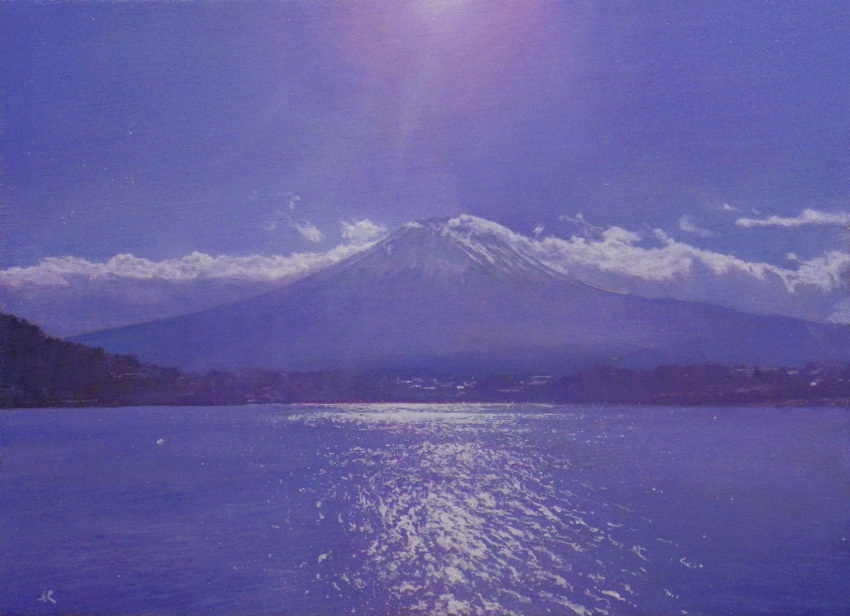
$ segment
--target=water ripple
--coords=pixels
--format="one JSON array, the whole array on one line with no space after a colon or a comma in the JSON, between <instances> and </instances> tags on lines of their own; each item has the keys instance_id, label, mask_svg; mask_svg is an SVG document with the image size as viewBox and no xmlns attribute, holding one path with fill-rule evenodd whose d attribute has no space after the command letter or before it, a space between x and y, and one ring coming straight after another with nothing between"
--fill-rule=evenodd
<instances>
[{"instance_id":1,"label":"water ripple","mask_svg":"<svg viewBox=\"0 0 850 616\"><path fill-rule=\"evenodd\" d=\"M489 413L484 409L452 408L444 412L392 406L380 409L352 407L341 413L309 413L291 419L318 424L341 424L390 437L373 446L357 446L330 455L335 477L318 506L338 502L341 513L335 520L360 548L342 570L329 570L337 589L341 583L362 593L371 612L443 614L489 614L568 613L584 615L633 612L633 600L643 579L648 549L629 540L634 530L617 519L618 508L605 506L603 511L589 511L588 506L600 507L599 494L590 499L586 487L553 482L552 469L562 473L570 465L561 459L557 465L525 441L521 419L510 413Z\"/></svg>"}]
</instances>

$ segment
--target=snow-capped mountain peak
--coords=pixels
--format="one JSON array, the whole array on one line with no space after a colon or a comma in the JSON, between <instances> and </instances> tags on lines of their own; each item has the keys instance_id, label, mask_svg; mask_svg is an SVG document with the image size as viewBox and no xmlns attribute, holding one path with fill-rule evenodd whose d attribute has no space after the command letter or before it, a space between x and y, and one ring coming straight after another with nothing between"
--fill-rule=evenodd
<instances>
[{"instance_id":1,"label":"snow-capped mountain peak","mask_svg":"<svg viewBox=\"0 0 850 616\"><path fill-rule=\"evenodd\" d=\"M410 222L365 253L356 262L359 267L367 266L383 270L385 274L414 273L427 278L442 277L462 277L471 272L485 273L493 276L513 278L533 277L563 279L562 275L532 254L528 239L494 222L468 215L463 215L451 218L433 219Z\"/></svg>"},{"instance_id":2,"label":"snow-capped mountain peak","mask_svg":"<svg viewBox=\"0 0 850 616\"><path fill-rule=\"evenodd\" d=\"M467 215L453 218L412 222L367 250L283 288L244 301L194 314L81 336L79 342L101 346L112 352L137 354L142 360L200 370L215 367L271 367L292 370L319 370L342 367L362 369L412 367L479 372L499 370L560 371L601 363L649 367L665 363L717 362L731 364L775 364L797 366L813 360L848 358L850 334L841 328L785 318L745 314L712 305L642 297L603 290L557 272L533 254L534 242L491 222Z\"/></svg>"}]
</instances>

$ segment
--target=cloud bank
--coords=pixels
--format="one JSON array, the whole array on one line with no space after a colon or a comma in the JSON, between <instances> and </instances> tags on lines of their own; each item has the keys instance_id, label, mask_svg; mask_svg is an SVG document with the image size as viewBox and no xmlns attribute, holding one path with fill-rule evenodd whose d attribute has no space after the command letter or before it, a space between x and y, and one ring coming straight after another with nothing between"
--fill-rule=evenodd
<instances>
[{"instance_id":1,"label":"cloud bank","mask_svg":"<svg viewBox=\"0 0 850 616\"><path fill-rule=\"evenodd\" d=\"M564 274L582 277L592 273L613 275L670 285L704 271L720 276L737 273L762 281L772 277L781 282L790 294L806 286L828 291L844 288L850 264L850 254L831 250L816 258L793 261L793 268L743 260L737 257L702 249L674 239L656 228L650 236L614 226L565 239L552 236L529 238L495 223L470 216L457 217L450 225L455 233L466 232L496 234ZM78 276L93 280L120 279L187 281L206 279L227 279L253 281L282 281L299 278L340 261L366 248L386 234L387 228L366 219L355 223L342 222L341 233L346 242L326 252L268 256L213 256L198 252L174 259L154 261L129 254L118 255L104 262L95 262L77 257L50 257L33 266L0 270L0 286L67 286Z\"/></svg>"},{"instance_id":2,"label":"cloud bank","mask_svg":"<svg viewBox=\"0 0 850 616\"><path fill-rule=\"evenodd\" d=\"M783 265L751 261L689 245L658 229L643 229L639 232L616 226L596 227L576 218L583 228L567 239L539 234L529 238L488 220L462 215L448 222L445 232L471 243L481 234L495 236L565 275L605 288L647 296L715 303L746 311L782 314L823 321L850 322L847 294L850 254L833 250L808 260L791 255ZM170 313L177 314L198 310L221 300L234 301L248 293L265 291L289 283L334 264L366 248L386 234L386 227L367 220L340 223L343 243L328 251L297 253L286 256L213 256L197 252L175 259L154 261L129 254L118 255L102 263L75 257L51 257L33 266L0 270L0 303L19 311L21 316L38 316L50 331L83 331L163 316L155 312L171 302ZM106 322L104 315L124 309L120 322ZM107 297L111 298L108 310L91 310Z\"/></svg>"},{"instance_id":3,"label":"cloud bank","mask_svg":"<svg viewBox=\"0 0 850 616\"><path fill-rule=\"evenodd\" d=\"M542 261L561 273L603 288L651 297L664 297L717 304L749 312L780 314L819 321L850 322L850 310L838 306L847 294L850 254L838 251L829 251L816 258L792 261L793 267L782 267L768 263L746 261L734 256L702 249L674 239L660 229L647 229L640 233L615 226L601 228L587 225L581 233L565 239L556 237L532 238L526 237L490 221L464 215L449 223L449 231L464 240L481 233L494 235L510 243L516 249Z\"/></svg>"},{"instance_id":4,"label":"cloud bank","mask_svg":"<svg viewBox=\"0 0 850 616\"><path fill-rule=\"evenodd\" d=\"M211 255L195 252L179 258L160 261L154 261L129 254L120 254L104 262L95 262L71 256L45 258L36 265L28 267L15 267L0 271L0 286L19 287L26 285L45 286L68 286L80 277L90 280L124 279L129 280L158 280L176 282L223 279L263 282L278 282L296 279L333 264L369 247L372 243L386 233L386 227L372 223L368 219L353 223L343 223L342 234L347 241L326 252L268 256L256 255L243 256ZM301 233L313 241L320 241L323 236L319 230L310 225Z\"/></svg>"},{"instance_id":5,"label":"cloud bank","mask_svg":"<svg viewBox=\"0 0 850 616\"><path fill-rule=\"evenodd\" d=\"M845 226L850 225L850 213L846 212L824 212L812 209L805 209L798 215L794 217L787 217L771 216L764 218L751 218L743 217L736 220L736 224L741 227L750 228L760 226L776 226L790 228L811 225L834 225Z\"/></svg>"},{"instance_id":6,"label":"cloud bank","mask_svg":"<svg viewBox=\"0 0 850 616\"><path fill-rule=\"evenodd\" d=\"M567 275L582 277L592 273L615 275L650 282L671 284L704 272L719 276L737 274L762 281L772 278L781 281L787 293L793 293L806 285L824 291L831 291L845 287L845 275L850 269L850 254L837 251L828 251L819 257L808 260L796 260L794 269L780 267L772 264L747 261L737 257L699 248L676 240L660 229L654 229L649 236L616 226L605 228L589 227L587 233L565 239L551 236L533 239L514 232L496 223L470 216L461 216L449 222L452 232L493 234Z\"/></svg>"},{"instance_id":7,"label":"cloud bank","mask_svg":"<svg viewBox=\"0 0 850 616\"><path fill-rule=\"evenodd\" d=\"M236 279L258 281L272 281L305 275L314 270L333 263L357 251L349 245L338 247L326 253L307 253L271 257L256 255L242 257L224 256L213 256L197 252L175 259L153 261L128 254L117 255L104 262L94 262L76 257L50 257L31 267L15 267L0 271L0 284L11 286L31 285L44 286L66 286L72 283L75 277L84 277L91 280L106 279L120 279L184 281L192 281L202 279Z\"/></svg>"},{"instance_id":8,"label":"cloud bank","mask_svg":"<svg viewBox=\"0 0 850 616\"><path fill-rule=\"evenodd\" d=\"M639 234L613 225L594 238L574 237L567 240L551 237L538 241L531 240L531 249L553 267L567 274L591 269L656 282L670 282L690 276L703 269L717 275L738 273L762 280L771 275L781 280L788 292L793 293L801 286L810 285L825 291L837 289L844 285L843 276L850 265L850 255L837 251L829 251L820 257L796 263L796 269L783 268L767 263L747 261L733 256L702 249L675 240L660 230L654 230L655 239L661 245L653 246L644 245L644 238Z\"/></svg>"}]
</instances>

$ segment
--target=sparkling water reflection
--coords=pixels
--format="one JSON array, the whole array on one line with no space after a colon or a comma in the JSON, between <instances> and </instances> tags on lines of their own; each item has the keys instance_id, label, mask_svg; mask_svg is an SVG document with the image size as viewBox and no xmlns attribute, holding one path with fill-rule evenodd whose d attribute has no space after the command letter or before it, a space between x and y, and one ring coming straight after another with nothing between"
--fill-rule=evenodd
<instances>
[{"instance_id":1,"label":"sparkling water reflection","mask_svg":"<svg viewBox=\"0 0 850 616\"><path fill-rule=\"evenodd\" d=\"M336 519L364 547L346 558L351 565L334 575L334 583L369 590L368 604L392 613L479 614L573 613L581 615L619 613L637 607L633 598L643 587L651 548L639 544L648 531L634 527L627 507L610 504L577 474L573 479L567 471L571 462L541 452L538 423L552 420L551 413L519 414L493 408L444 407L438 412L418 406L391 405L382 407L346 407L343 412L294 415L287 420L322 427L338 426L396 437L377 447L355 447L331 456L330 464L337 469L338 480L330 484L317 506L319 510L336 501L346 513ZM557 433L562 452L564 436L576 439L577 435Z\"/></svg>"},{"instance_id":2,"label":"sparkling water reflection","mask_svg":"<svg viewBox=\"0 0 850 616\"><path fill-rule=\"evenodd\" d=\"M691 614L837 614L850 610L850 416L842 409L703 409L554 407L523 405L408 405L270 406L244 407L20 410L0 413L0 613L144 614L260 615L539 614L568 615Z\"/></svg>"}]
</instances>

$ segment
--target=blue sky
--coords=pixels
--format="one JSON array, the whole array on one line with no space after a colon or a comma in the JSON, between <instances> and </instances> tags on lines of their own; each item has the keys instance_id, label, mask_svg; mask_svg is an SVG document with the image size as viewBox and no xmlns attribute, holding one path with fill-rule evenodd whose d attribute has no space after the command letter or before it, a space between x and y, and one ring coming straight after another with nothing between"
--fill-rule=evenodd
<instances>
[{"instance_id":1,"label":"blue sky","mask_svg":"<svg viewBox=\"0 0 850 616\"><path fill-rule=\"evenodd\" d=\"M0 270L34 267L48 258L72 257L98 264L125 253L157 263L196 253L242 257L328 251L347 240L342 222L391 229L409 220L466 213L493 220L527 236L569 238L619 227L657 244L660 235L698 249L784 268L837 251L846 252L850 200L850 73L845 69L850 40L850 10L843 2L723 0L709 2L412 0L408 2L1 3L2 205L0 212Z\"/></svg>"}]
</instances>

